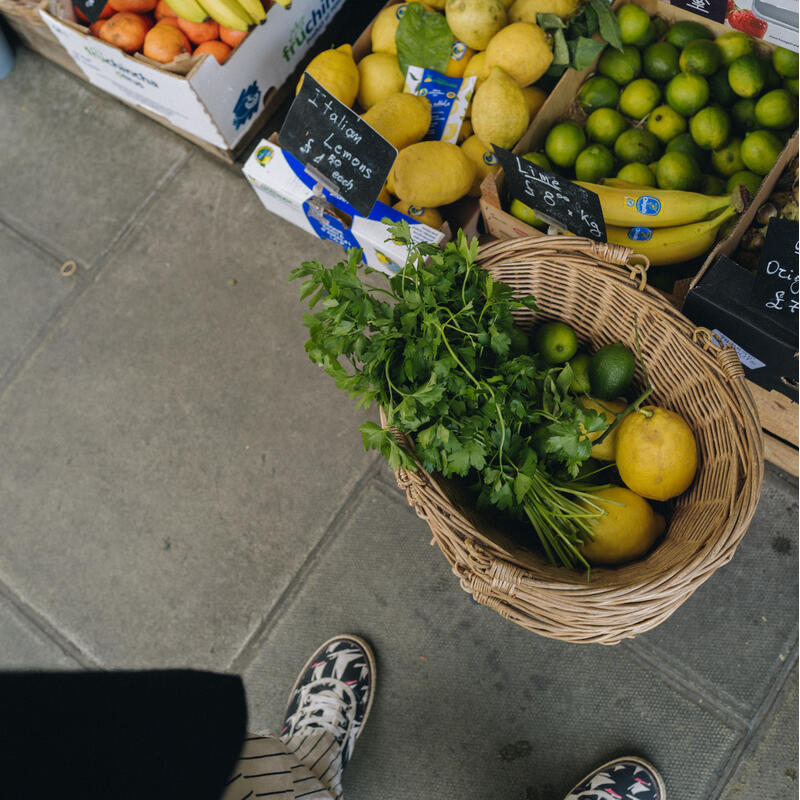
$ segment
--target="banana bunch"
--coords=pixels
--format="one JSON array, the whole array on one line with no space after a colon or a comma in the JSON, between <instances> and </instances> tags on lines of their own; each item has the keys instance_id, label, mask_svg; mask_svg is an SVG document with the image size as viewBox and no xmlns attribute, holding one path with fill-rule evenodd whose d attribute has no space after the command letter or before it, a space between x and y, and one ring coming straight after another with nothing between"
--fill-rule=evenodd
<instances>
[{"instance_id":1,"label":"banana bunch","mask_svg":"<svg viewBox=\"0 0 800 800\"><path fill-rule=\"evenodd\" d=\"M712 248L722 225L735 214L744 210L745 200L740 187L731 195L709 196L687 191L655 189L615 179L606 179L603 185L577 181L575 182L598 195L607 229L607 241L634 248L636 252L647 256L653 266L663 266L680 263L702 255Z\"/></svg>"},{"instance_id":2,"label":"banana bunch","mask_svg":"<svg viewBox=\"0 0 800 800\"><path fill-rule=\"evenodd\" d=\"M202 0L202 3L197 0L166 0L167 4L179 17L188 21L198 23L206 21L210 18L227 28L240 31L247 31L252 27L265 21L266 17L266 9L260 0ZM292 0L276 0L285 8L289 8Z\"/></svg>"}]
</instances>

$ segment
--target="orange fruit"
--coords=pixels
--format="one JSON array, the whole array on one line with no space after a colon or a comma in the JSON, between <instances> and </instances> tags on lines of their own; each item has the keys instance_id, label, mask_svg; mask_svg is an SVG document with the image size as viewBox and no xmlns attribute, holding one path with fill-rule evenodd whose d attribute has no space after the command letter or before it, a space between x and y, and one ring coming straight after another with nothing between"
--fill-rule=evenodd
<instances>
[{"instance_id":1,"label":"orange fruit","mask_svg":"<svg viewBox=\"0 0 800 800\"><path fill-rule=\"evenodd\" d=\"M178 18L174 17L163 17L156 23L156 27L160 25L169 25L179 29Z\"/></svg>"},{"instance_id":2,"label":"orange fruit","mask_svg":"<svg viewBox=\"0 0 800 800\"><path fill-rule=\"evenodd\" d=\"M224 43L228 45L232 48L234 48L247 36L247 32L235 30L219 25L219 39Z\"/></svg>"},{"instance_id":3,"label":"orange fruit","mask_svg":"<svg viewBox=\"0 0 800 800\"><path fill-rule=\"evenodd\" d=\"M124 12L145 13L154 10L158 0L108 0L109 4L118 12Z\"/></svg>"},{"instance_id":4,"label":"orange fruit","mask_svg":"<svg viewBox=\"0 0 800 800\"><path fill-rule=\"evenodd\" d=\"M160 63L168 63L182 53L191 53L191 46L185 34L175 26L168 24L158 24L145 37L142 51L145 56Z\"/></svg>"},{"instance_id":5,"label":"orange fruit","mask_svg":"<svg viewBox=\"0 0 800 800\"><path fill-rule=\"evenodd\" d=\"M132 53L140 49L144 42L145 36L150 27L146 18L139 14L119 12L115 14L105 22L99 32L99 38L116 46L128 53Z\"/></svg>"},{"instance_id":6,"label":"orange fruit","mask_svg":"<svg viewBox=\"0 0 800 800\"><path fill-rule=\"evenodd\" d=\"M208 20L201 23L194 23L178 17L178 26L194 44L200 44L217 39L219 35L219 26L217 22L213 20Z\"/></svg>"},{"instance_id":7,"label":"orange fruit","mask_svg":"<svg viewBox=\"0 0 800 800\"><path fill-rule=\"evenodd\" d=\"M158 0L154 10L154 14L157 21L159 21L165 18L177 18L177 15L164 0Z\"/></svg>"},{"instance_id":8,"label":"orange fruit","mask_svg":"<svg viewBox=\"0 0 800 800\"><path fill-rule=\"evenodd\" d=\"M102 19L98 19L97 21L89 25L89 29L90 35L100 38L100 29L105 25L106 20Z\"/></svg>"},{"instance_id":9,"label":"orange fruit","mask_svg":"<svg viewBox=\"0 0 800 800\"><path fill-rule=\"evenodd\" d=\"M231 51L231 47L220 41L209 41L201 44L195 49L194 54L212 54L220 64L224 63L228 57Z\"/></svg>"}]
</instances>

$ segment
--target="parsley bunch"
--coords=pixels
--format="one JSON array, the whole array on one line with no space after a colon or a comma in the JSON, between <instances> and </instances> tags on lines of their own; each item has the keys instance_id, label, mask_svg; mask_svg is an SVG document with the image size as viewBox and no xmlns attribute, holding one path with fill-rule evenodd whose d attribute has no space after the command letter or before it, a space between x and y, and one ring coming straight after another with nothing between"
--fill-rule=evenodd
<instances>
[{"instance_id":1,"label":"parsley bunch","mask_svg":"<svg viewBox=\"0 0 800 800\"><path fill-rule=\"evenodd\" d=\"M321 366L363 408L376 401L385 412L389 425L413 437L414 454L407 453L390 432L369 421L359 426L365 447L381 451L392 468L416 469L416 458L426 470L472 480L478 490L478 506L491 506L529 520L551 564L588 567L579 547L591 535L592 519L601 513L593 501L592 488L577 479L582 463L590 457L592 444L585 434L606 429L607 423L596 411L585 409L568 390L573 377L570 366L549 367L527 351L527 337L513 322L512 311L524 308L538 310L533 297L514 298L511 287L496 281L476 263L478 242L468 242L463 232L443 249L427 243L412 245L409 227L405 221L389 228L394 238L410 247L407 265L383 287L366 282L378 272L359 277L361 251L351 249L346 259L328 269L318 261L307 262L291 273L291 279L303 278L301 299L308 298L312 313L303 316L311 337L304 346L311 360Z\"/></svg>"}]
</instances>

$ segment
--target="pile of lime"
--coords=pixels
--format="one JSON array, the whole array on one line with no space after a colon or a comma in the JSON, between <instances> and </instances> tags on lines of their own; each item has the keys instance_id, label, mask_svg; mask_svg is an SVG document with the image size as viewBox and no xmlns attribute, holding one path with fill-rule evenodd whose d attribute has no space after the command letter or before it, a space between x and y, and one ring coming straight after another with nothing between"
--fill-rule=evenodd
<instances>
[{"instance_id":1,"label":"pile of lime","mask_svg":"<svg viewBox=\"0 0 800 800\"><path fill-rule=\"evenodd\" d=\"M798 82L798 54L777 46L768 56L758 53L752 37L734 30L715 39L706 27L695 21L680 21L670 26L660 17L651 18L642 7L628 3L616 11L624 47L621 52L608 45L600 56L595 74L581 86L576 100L587 116L582 124L568 119L553 125L546 138L542 153L535 154L543 166L570 178L595 183L611 178L639 185L723 195L742 185L753 195L797 126Z\"/></svg>"}]
</instances>

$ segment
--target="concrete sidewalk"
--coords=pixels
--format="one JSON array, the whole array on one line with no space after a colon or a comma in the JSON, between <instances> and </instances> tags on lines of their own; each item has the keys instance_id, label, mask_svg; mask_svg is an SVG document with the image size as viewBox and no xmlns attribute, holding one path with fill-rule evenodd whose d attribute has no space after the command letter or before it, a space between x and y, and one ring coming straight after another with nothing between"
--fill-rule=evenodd
<instances>
[{"instance_id":1,"label":"concrete sidewalk","mask_svg":"<svg viewBox=\"0 0 800 800\"><path fill-rule=\"evenodd\" d=\"M332 264L342 253L266 213L240 173L24 49L0 88L0 667L93 668L187 666L240 672L247 682L253 729L279 726L287 691L309 652L334 632L358 632L374 642L379 663L379 689L372 716L345 777L347 800L427 798L557 800L594 764L630 750L646 755L662 769L671 799L781 800L797 796L797 482L768 467L758 514L735 556L662 626L618 647L576 646L536 637L473 602L462 590L381 460L363 451L352 404L306 357L297 285L286 283L289 269L314 257ZM70 258L78 262L76 274L65 278L58 270Z\"/></svg>"}]
</instances>

